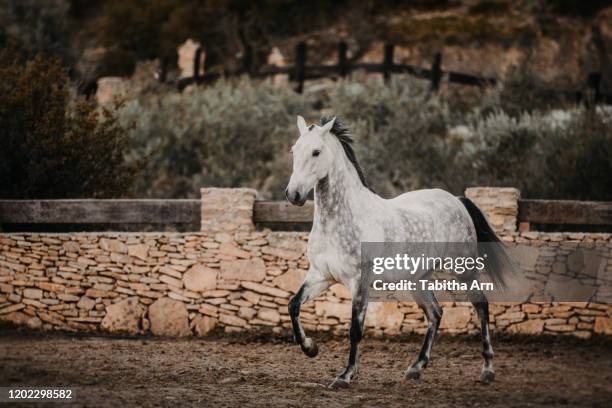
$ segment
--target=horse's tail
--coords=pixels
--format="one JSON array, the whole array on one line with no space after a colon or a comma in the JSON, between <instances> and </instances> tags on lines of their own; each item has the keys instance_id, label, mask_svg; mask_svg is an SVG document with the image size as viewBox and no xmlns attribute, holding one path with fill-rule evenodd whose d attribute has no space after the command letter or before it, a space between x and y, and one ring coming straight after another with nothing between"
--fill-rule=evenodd
<instances>
[{"instance_id":1,"label":"horse's tail","mask_svg":"<svg viewBox=\"0 0 612 408\"><path fill-rule=\"evenodd\" d=\"M503 275L508 272L512 273L514 269L514 263L506 251L502 242L497 236L491 227L481 210L468 198L460 196L460 200L467 210L471 218L475 228L477 236L478 243L493 243L487 247L487 270L493 281L498 287L503 288L507 286Z\"/></svg>"}]
</instances>

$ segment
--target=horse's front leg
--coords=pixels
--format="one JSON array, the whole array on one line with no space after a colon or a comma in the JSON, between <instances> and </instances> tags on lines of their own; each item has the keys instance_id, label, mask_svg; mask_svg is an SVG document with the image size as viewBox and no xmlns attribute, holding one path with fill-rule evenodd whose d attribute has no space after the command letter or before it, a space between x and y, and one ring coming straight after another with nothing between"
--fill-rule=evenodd
<instances>
[{"instance_id":1,"label":"horse's front leg","mask_svg":"<svg viewBox=\"0 0 612 408\"><path fill-rule=\"evenodd\" d=\"M352 379L354 378L357 371L358 363L358 345L363 337L364 325L365 317L367 309L367 296L359 291L353 294L351 324L349 334L350 347L349 354L348 363L344 371L331 383L329 387L335 389L348 387Z\"/></svg>"},{"instance_id":2,"label":"horse's front leg","mask_svg":"<svg viewBox=\"0 0 612 408\"><path fill-rule=\"evenodd\" d=\"M318 347L315 341L306 336L299 319L301 305L305 302L317 296L330 286L331 282L323 277L321 273L311 267L303 283L295 296L290 301L288 307L289 314L291 318L295 341L299 344L303 352L309 357L314 358L318 353Z\"/></svg>"}]
</instances>

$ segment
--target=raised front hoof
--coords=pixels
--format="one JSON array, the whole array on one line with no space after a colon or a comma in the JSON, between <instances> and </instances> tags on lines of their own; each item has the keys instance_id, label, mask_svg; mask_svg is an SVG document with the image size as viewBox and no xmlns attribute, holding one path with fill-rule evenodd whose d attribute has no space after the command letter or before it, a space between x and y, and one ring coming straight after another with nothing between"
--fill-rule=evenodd
<instances>
[{"instance_id":1,"label":"raised front hoof","mask_svg":"<svg viewBox=\"0 0 612 408\"><path fill-rule=\"evenodd\" d=\"M405 376L404 374L405 379L410 380L415 382L419 382L421 375L421 370L411 367L406 371Z\"/></svg>"},{"instance_id":2,"label":"raised front hoof","mask_svg":"<svg viewBox=\"0 0 612 408\"><path fill-rule=\"evenodd\" d=\"M338 377L327 387L330 389L339 389L348 388L350 384L347 380Z\"/></svg>"},{"instance_id":3,"label":"raised front hoof","mask_svg":"<svg viewBox=\"0 0 612 408\"><path fill-rule=\"evenodd\" d=\"M489 370L483 370L480 377L480 381L484 384L491 384L495 379L495 374L493 371Z\"/></svg>"},{"instance_id":4,"label":"raised front hoof","mask_svg":"<svg viewBox=\"0 0 612 408\"><path fill-rule=\"evenodd\" d=\"M305 355L309 357L309 358L313 358L317 356L318 354L318 346L316 342L309 338L307 338L301 346L301 348Z\"/></svg>"}]
</instances>

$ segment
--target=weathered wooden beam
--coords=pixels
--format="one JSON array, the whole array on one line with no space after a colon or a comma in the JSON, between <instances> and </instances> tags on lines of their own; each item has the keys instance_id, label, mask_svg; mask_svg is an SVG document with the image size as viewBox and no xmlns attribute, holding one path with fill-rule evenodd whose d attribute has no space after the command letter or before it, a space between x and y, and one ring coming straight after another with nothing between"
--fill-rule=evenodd
<instances>
[{"instance_id":1,"label":"weathered wooden beam","mask_svg":"<svg viewBox=\"0 0 612 408\"><path fill-rule=\"evenodd\" d=\"M176 200L156 199L141 199L131 200L113 199L105 200L83 199L75 199L73 200L0 200L0 224L199 224L201 215L201 201L197 199L180 199Z\"/></svg>"},{"instance_id":2,"label":"weathered wooden beam","mask_svg":"<svg viewBox=\"0 0 612 408\"><path fill-rule=\"evenodd\" d=\"M308 201L301 207L294 206L286 201L255 201L254 208L254 222L271 223L311 223L313 219L314 207L313 201Z\"/></svg>"},{"instance_id":3,"label":"weathered wooden beam","mask_svg":"<svg viewBox=\"0 0 612 408\"><path fill-rule=\"evenodd\" d=\"M572 224L595 225L612 225L612 202L575 201L565 200L542 200L520 199L519 204L518 222L523 222L549 224Z\"/></svg>"},{"instance_id":4,"label":"weathered wooden beam","mask_svg":"<svg viewBox=\"0 0 612 408\"><path fill-rule=\"evenodd\" d=\"M79 199L75 200L0 200L0 224L200 224L201 204L200 199L176 200L139 199L135 200L100 200ZM535 200L521 199L519 203L518 222L557 224L612 225L612 202L598 202L555 200ZM256 201L254 205L254 222L275 223L312 223L314 207L313 201L308 201L303 207L296 207L285 201Z\"/></svg>"}]
</instances>

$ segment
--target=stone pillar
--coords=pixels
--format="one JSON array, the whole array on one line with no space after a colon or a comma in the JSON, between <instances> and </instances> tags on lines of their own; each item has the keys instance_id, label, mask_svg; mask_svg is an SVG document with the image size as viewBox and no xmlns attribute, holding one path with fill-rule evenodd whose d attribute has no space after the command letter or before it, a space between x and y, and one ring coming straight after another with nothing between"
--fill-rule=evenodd
<instances>
[{"instance_id":1,"label":"stone pillar","mask_svg":"<svg viewBox=\"0 0 612 408\"><path fill-rule=\"evenodd\" d=\"M224 231L229 232L246 231L250 231L254 229L253 216L253 209L257 191L253 189L243 188L201 188L201 231Z\"/></svg>"},{"instance_id":2,"label":"stone pillar","mask_svg":"<svg viewBox=\"0 0 612 408\"><path fill-rule=\"evenodd\" d=\"M487 217L489 222L497 234L514 233L517 229L518 201L520 197L520 190L508 187L503 188L485 187L474 187L465 190L465 196L470 199L484 212Z\"/></svg>"},{"instance_id":3,"label":"stone pillar","mask_svg":"<svg viewBox=\"0 0 612 408\"><path fill-rule=\"evenodd\" d=\"M191 39L187 39L184 43L179 46L177 50L178 58L177 62L180 72L179 78L190 78L194 76L194 60L197 49L201 47L201 44ZM199 72L200 75L204 75L205 69L204 70L205 64L206 54L203 50L200 55Z\"/></svg>"},{"instance_id":4,"label":"stone pillar","mask_svg":"<svg viewBox=\"0 0 612 408\"><path fill-rule=\"evenodd\" d=\"M120 77L100 77L97 81L96 99L99 105L108 105L119 100L127 95L129 87L129 81Z\"/></svg>"},{"instance_id":5,"label":"stone pillar","mask_svg":"<svg viewBox=\"0 0 612 408\"><path fill-rule=\"evenodd\" d=\"M268 56L267 60L267 64L271 66L275 66L280 68L288 66L285 59L278 47L274 47ZM273 76L272 77L272 85L277 86L287 85L289 81L288 75L282 74L278 74Z\"/></svg>"}]
</instances>

